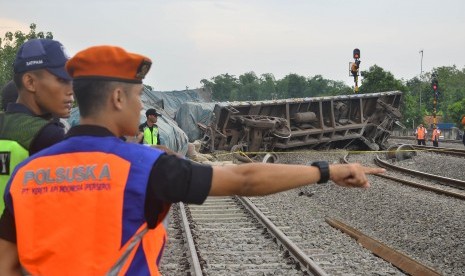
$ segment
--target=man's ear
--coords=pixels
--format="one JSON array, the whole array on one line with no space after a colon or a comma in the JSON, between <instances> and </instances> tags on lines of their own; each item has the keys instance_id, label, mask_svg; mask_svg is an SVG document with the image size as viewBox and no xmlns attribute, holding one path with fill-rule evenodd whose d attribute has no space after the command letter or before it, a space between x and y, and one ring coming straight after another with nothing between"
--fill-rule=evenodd
<instances>
[{"instance_id":1,"label":"man's ear","mask_svg":"<svg viewBox=\"0 0 465 276\"><path fill-rule=\"evenodd\" d=\"M112 97L111 98L113 106L118 110L122 110L125 104L126 98L126 94L122 88L120 87L115 87L112 93Z\"/></svg>"},{"instance_id":2,"label":"man's ear","mask_svg":"<svg viewBox=\"0 0 465 276\"><path fill-rule=\"evenodd\" d=\"M34 74L30 72L25 72L27 73L24 73L21 79L23 86L27 91L36 92L36 87L38 79L37 78Z\"/></svg>"}]
</instances>

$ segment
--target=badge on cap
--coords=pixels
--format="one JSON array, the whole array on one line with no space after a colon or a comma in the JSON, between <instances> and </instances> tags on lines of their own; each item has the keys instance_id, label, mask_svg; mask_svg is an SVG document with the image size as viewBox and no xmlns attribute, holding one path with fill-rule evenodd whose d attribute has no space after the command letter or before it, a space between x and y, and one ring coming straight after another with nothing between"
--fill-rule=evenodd
<instances>
[{"instance_id":1,"label":"badge on cap","mask_svg":"<svg viewBox=\"0 0 465 276\"><path fill-rule=\"evenodd\" d=\"M143 60L139 66L136 74L136 78L140 79L144 79L149 70L151 66L151 62L147 60Z\"/></svg>"}]
</instances>

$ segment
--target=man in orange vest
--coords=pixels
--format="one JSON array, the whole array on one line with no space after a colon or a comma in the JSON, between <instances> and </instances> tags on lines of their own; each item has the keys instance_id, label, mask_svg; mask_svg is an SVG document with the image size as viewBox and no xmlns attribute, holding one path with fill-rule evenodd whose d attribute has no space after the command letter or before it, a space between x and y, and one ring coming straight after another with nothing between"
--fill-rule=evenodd
<instances>
[{"instance_id":1,"label":"man in orange vest","mask_svg":"<svg viewBox=\"0 0 465 276\"><path fill-rule=\"evenodd\" d=\"M441 132L436 126L434 127L433 128L432 135L431 139L433 143L434 148L435 147L439 147L438 146L439 137Z\"/></svg>"},{"instance_id":2,"label":"man in orange vest","mask_svg":"<svg viewBox=\"0 0 465 276\"><path fill-rule=\"evenodd\" d=\"M418 145L426 145L425 140L427 132L426 128L422 125L424 124L420 124L416 130L415 133Z\"/></svg>"},{"instance_id":3,"label":"man in orange vest","mask_svg":"<svg viewBox=\"0 0 465 276\"><path fill-rule=\"evenodd\" d=\"M0 259L17 257L17 265L13 267L0 267L0 270L33 275L159 275L158 263L166 241L166 234L161 223L169 210L171 203L180 202L202 204L208 196L226 196L230 195L255 196L271 194L315 183L324 183L331 179L337 185L348 187L370 187L366 174L383 173L385 169L365 167L359 164L329 164L324 161L314 162L311 166L255 163L232 166L210 166L198 164L160 150L134 143L126 143L117 137L134 136L138 131L139 114L143 107L141 100L143 88L142 80L151 67L151 60L144 56L128 52L121 48L112 46L95 46L79 52L67 62L66 69L73 78L73 86L80 113L80 125L71 128L65 140L28 158L18 166L7 185L4 198L7 212L15 219L9 222L0 220L0 238L5 239L8 232L14 236L8 239L17 245L10 252L0 251Z\"/></svg>"}]
</instances>

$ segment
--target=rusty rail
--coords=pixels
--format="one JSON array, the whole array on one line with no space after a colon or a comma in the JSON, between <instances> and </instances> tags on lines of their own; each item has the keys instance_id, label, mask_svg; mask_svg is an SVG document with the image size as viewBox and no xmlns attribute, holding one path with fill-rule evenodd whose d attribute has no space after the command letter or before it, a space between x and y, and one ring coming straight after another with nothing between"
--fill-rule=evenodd
<instances>
[{"instance_id":1,"label":"rusty rail","mask_svg":"<svg viewBox=\"0 0 465 276\"><path fill-rule=\"evenodd\" d=\"M347 234L354 239L365 248L369 250L374 254L389 262L406 273L414 276L417 275L426 276L441 275L440 273L418 262L406 255L389 247L386 245L364 234L356 229L349 226L335 219L327 218L324 220L333 227Z\"/></svg>"}]
</instances>

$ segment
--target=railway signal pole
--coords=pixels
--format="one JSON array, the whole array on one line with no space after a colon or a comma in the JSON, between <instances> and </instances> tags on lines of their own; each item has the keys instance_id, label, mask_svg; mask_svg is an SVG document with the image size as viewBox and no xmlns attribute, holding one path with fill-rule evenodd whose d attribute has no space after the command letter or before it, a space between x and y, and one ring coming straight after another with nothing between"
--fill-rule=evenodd
<instances>
[{"instance_id":1,"label":"railway signal pole","mask_svg":"<svg viewBox=\"0 0 465 276\"><path fill-rule=\"evenodd\" d=\"M420 76L420 83L419 98L420 114L421 114L422 95L420 94L422 93L421 90L421 82L423 74L422 66L423 60L423 54L424 54L423 50L420 50L419 52L421 55L421 59Z\"/></svg>"},{"instance_id":2,"label":"railway signal pole","mask_svg":"<svg viewBox=\"0 0 465 276\"><path fill-rule=\"evenodd\" d=\"M353 54L354 62L350 62L349 65L349 76L353 76L354 78L354 92L357 93L358 93L359 89L358 85L359 67L361 61L360 60L360 51L357 47L353 50Z\"/></svg>"}]
</instances>

